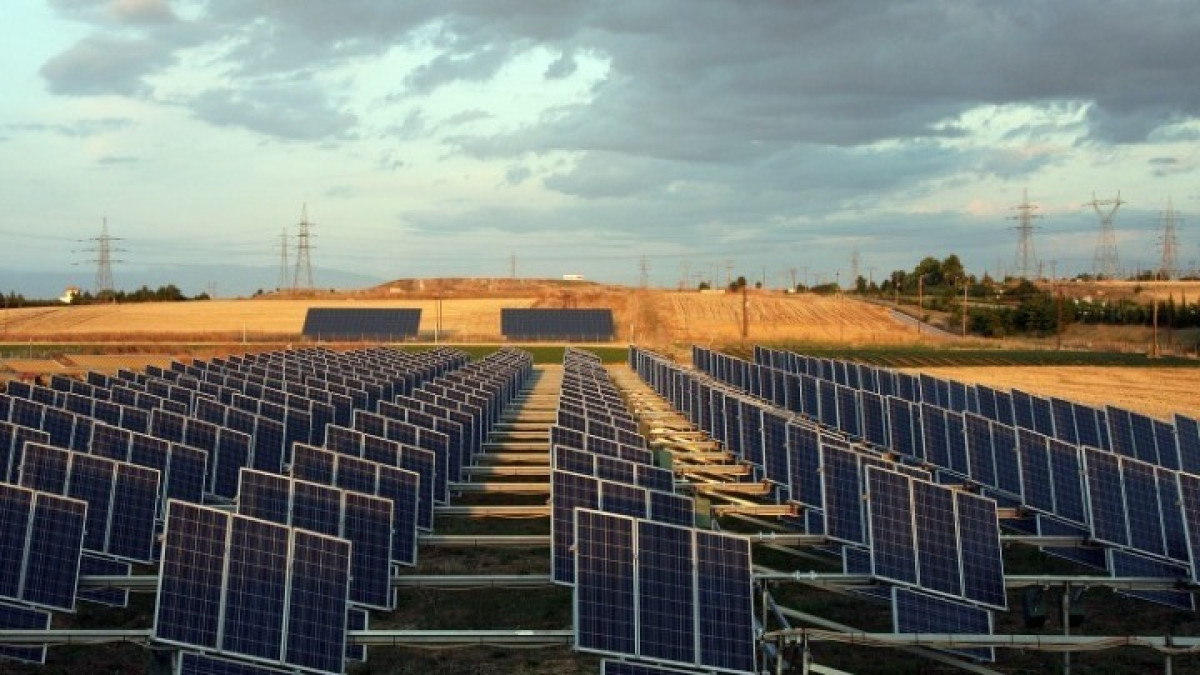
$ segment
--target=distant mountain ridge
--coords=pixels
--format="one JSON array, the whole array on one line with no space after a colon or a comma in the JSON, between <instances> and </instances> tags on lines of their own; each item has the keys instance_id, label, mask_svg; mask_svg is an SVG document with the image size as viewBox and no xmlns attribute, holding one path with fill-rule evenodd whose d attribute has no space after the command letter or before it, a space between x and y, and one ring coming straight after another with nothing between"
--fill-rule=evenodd
<instances>
[{"instance_id":1,"label":"distant mountain ridge","mask_svg":"<svg viewBox=\"0 0 1200 675\"><path fill-rule=\"evenodd\" d=\"M114 285L118 290L132 291L144 285L152 289L174 283L186 296L195 296L208 291L210 286L215 284L215 295L222 298L251 296L260 290L267 292L276 289L279 279L279 268L226 265L181 265L168 267L126 268L113 269ZM32 271L0 269L0 293L7 295L12 291L31 299L50 299L60 297L67 286L75 286L94 292L94 275L91 270L80 269L67 272ZM385 282L383 278L335 269L314 268L313 275L317 288L343 290L369 288Z\"/></svg>"}]
</instances>

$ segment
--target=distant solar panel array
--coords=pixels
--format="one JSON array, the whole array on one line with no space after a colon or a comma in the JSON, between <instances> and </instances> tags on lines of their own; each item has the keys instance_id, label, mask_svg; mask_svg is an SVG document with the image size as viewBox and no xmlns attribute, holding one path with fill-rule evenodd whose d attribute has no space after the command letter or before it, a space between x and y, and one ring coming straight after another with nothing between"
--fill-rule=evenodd
<instances>
[{"instance_id":1,"label":"distant solar panel array","mask_svg":"<svg viewBox=\"0 0 1200 675\"><path fill-rule=\"evenodd\" d=\"M413 339L418 336L421 314L420 308L308 308L302 331L303 336L313 339L331 341L381 341L392 342Z\"/></svg>"},{"instance_id":2,"label":"distant solar panel array","mask_svg":"<svg viewBox=\"0 0 1200 675\"><path fill-rule=\"evenodd\" d=\"M610 342L614 337L615 329L612 309L513 308L502 308L501 313L501 334L510 341Z\"/></svg>"},{"instance_id":3,"label":"distant solar panel array","mask_svg":"<svg viewBox=\"0 0 1200 675\"><path fill-rule=\"evenodd\" d=\"M346 626L366 627L364 608L386 609L395 605L390 582L393 564L415 564L418 527L431 528L435 490L472 462L490 428L530 374L532 359L522 351L503 349L472 365L461 351L442 348L416 353L376 348L345 352L311 349L228 357L108 375L88 373L86 381L55 376L46 387L13 380L0 397L0 553L0 629L49 627L50 610L73 611L76 599L121 607L128 602L127 590L76 587L79 575L128 575L131 563L163 562L153 639L217 654L188 653L178 661L181 672L279 672L279 668L340 673L345 659L365 660L365 650L345 643ZM0 646L0 657L41 663L46 648ZM381 437L350 427L369 413L382 420ZM200 505L237 502L238 515ZM165 546L156 545L165 523Z\"/></svg>"},{"instance_id":4,"label":"distant solar panel array","mask_svg":"<svg viewBox=\"0 0 1200 675\"><path fill-rule=\"evenodd\" d=\"M618 655L652 662L740 672L752 672L755 664L752 583L748 541L694 529L695 509L692 498L675 494L672 471L655 466L646 440L599 359L590 353L569 349L564 356L564 377L552 439L552 566L554 581L574 586L576 647L581 650Z\"/></svg>"}]
</instances>

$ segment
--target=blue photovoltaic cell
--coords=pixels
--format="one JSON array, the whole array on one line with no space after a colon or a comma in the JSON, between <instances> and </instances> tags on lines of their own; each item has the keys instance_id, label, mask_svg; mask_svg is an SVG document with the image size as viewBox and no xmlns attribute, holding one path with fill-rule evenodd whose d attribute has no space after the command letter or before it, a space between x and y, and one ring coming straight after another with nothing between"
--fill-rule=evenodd
<instances>
[{"instance_id":1,"label":"blue photovoltaic cell","mask_svg":"<svg viewBox=\"0 0 1200 675\"><path fill-rule=\"evenodd\" d=\"M993 389L984 385L974 385L975 392L978 403L978 412L983 416L994 421L998 420L996 401L996 391Z\"/></svg>"},{"instance_id":2,"label":"blue photovoltaic cell","mask_svg":"<svg viewBox=\"0 0 1200 675\"><path fill-rule=\"evenodd\" d=\"M789 462L787 440L787 428L788 420L787 416L767 410L762 413L762 421L763 426L762 439L764 450L765 472L766 478L785 488L789 485Z\"/></svg>"},{"instance_id":3,"label":"blue photovoltaic cell","mask_svg":"<svg viewBox=\"0 0 1200 675\"><path fill-rule=\"evenodd\" d=\"M850 436L863 437L861 426L858 397L855 390L847 386L840 386L836 388L837 398L839 428Z\"/></svg>"},{"instance_id":4,"label":"blue photovoltaic cell","mask_svg":"<svg viewBox=\"0 0 1200 675\"><path fill-rule=\"evenodd\" d=\"M1160 508L1163 520L1163 529L1167 554L1169 558L1185 562L1189 560L1186 531L1184 524L1176 472L1161 468L1156 468Z\"/></svg>"},{"instance_id":5,"label":"blue photovoltaic cell","mask_svg":"<svg viewBox=\"0 0 1200 675\"><path fill-rule=\"evenodd\" d=\"M1088 522L1087 509L1085 502L1081 461L1078 447L1055 439L1048 439L1047 446L1051 467L1054 492L1054 512L1064 519L1081 524Z\"/></svg>"},{"instance_id":6,"label":"blue photovoltaic cell","mask_svg":"<svg viewBox=\"0 0 1200 675\"><path fill-rule=\"evenodd\" d=\"M897 633L976 634L992 634L992 620L991 611L899 588L893 588L893 630ZM971 658L990 662L994 660L994 648L973 648L967 649L945 650Z\"/></svg>"},{"instance_id":7,"label":"blue photovoltaic cell","mask_svg":"<svg viewBox=\"0 0 1200 675\"><path fill-rule=\"evenodd\" d=\"M964 593L966 599L1003 610L1007 608L1002 553L1000 545L996 506L994 501L967 493L955 493Z\"/></svg>"},{"instance_id":8,"label":"blue photovoltaic cell","mask_svg":"<svg viewBox=\"0 0 1200 675\"><path fill-rule=\"evenodd\" d=\"M581 509L575 512L574 538L576 549L574 559L576 648L620 654L636 654L635 528L633 519Z\"/></svg>"},{"instance_id":9,"label":"blue photovoltaic cell","mask_svg":"<svg viewBox=\"0 0 1200 675\"><path fill-rule=\"evenodd\" d=\"M699 665L742 672L756 672L753 591L750 545L747 540L706 531L696 530L696 560Z\"/></svg>"},{"instance_id":10,"label":"blue photovoltaic cell","mask_svg":"<svg viewBox=\"0 0 1200 675\"><path fill-rule=\"evenodd\" d=\"M1050 401L1044 397L1030 395L1029 400L1033 416L1034 430L1049 437L1056 437L1052 410Z\"/></svg>"},{"instance_id":11,"label":"blue photovoltaic cell","mask_svg":"<svg viewBox=\"0 0 1200 675\"><path fill-rule=\"evenodd\" d=\"M631 485L636 484L636 464L622 459L600 455L589 455L592 459L592 465L585 470L579 472L589 475L593 475L600 479L613 481Z\"/></svg>"},{"instance_id":12,"label":"blue photovoltaic cell","mask_svg":"<svg viewBox=\"0 0 1200 675\"><path fill-rule=\"evenodd\" d=\"M1076 427L1074 409L1074 404L1069 401L1058 398L1050 398L1050 405L1054 423L1055 437L1059 439L1074 445L1079 445L1079 435Z\"/></svg>"},{"instance_id":13,"label":"blue photovoltaic cell","mask_svg":"<svg viewBox=\"0 0 1200 675\"><path fill-rule=\"evenodd\" d=\"M674 473L670 470L655 466L635 463L636 481L638 485L647 489L665 492L673 492L675 488L674 481Z\"/></svg>"},{"instance_id":14,"label":"blue photovoltaic cell","mask_svg":"<svg viewBox=\"0 0 1200 675\"><path fill-rule=\"evenodd\" d=\"M930 463L939 468L946 469L952 468L947 438L946 411L938 407L928 404L922 404L919 408L924 441L924 458Z\"/></svg>"},{"instance_id":15,"label":"blue photovoltaic cell","mask_svg":"<svg viewBox=\"0 0 1200 675\"><path fill-rule=\"evenodd\" d=\"M884 469L869 468L867 472L869 500L870 549L873 574L888 580L913 584L918 582L916 542L913 529L913 502L909 478Z\"/></svg>"},{"instance_id":16,"label":"blue photovoltaic cell","mask_svg":"<svg viewBox=\"0 0 1200 675\"><path fill-rule=\"evenodd\" d=\"M224 651L270 660L278 660L282 641L287 579L289 538L287 528L271 523L250 518L233 518L229 525L229 546L231 550L253 552L247 556L234 555L229 557L225 579L223 640L220 648Z\"/></svg>"},{"instance_id":17,"label":"blue photovoltaic cell","mask_svg":"<svg viewBox=\"0 0 1200 675\"><path fill-rule=\"evenodd\" d=\"M640 522L637 527L637 550L639 641L639 655L644 658L682 663L694 663L696 659L695 614L695 580L692 569L695 558L693 547L692 530L650 522Z\"/></svg>"},{"instance_id":18,"label":"blue photovoltaic cell","mask_svg":"<svg viewBox=\"0 0 1200 675\"><path fill-rule=\"evenodd\" d=\"M693 498L672 493L651 490L648 492L649 498L650 518L656 522L689 527L693 527L695 523L695 507Z\"/></svg>"},{"instance_id":19,"label":"blue photovoltaic cell","mask_svg":"<svg viewBox=\"0 0 1200 675\"><path fill-rule=\"evenodd\" d=\"M822 449L822 464L821 473L823 485L825 524L825 535L845 543L865 544L862 508L862 486L858 460L859 456L855 453L825 445Z\"/></svg>"},{"instance_id":20,"label":"blue photovoltaic cell","mask_svg":"<svg viewBox=\"0 0 1200 675\"><path fill-rule=\"evenodd\" d=\"M600 495L599 510L611 513L644 519L649 517L646 493L644 489L634 486L600 480Z\"/></svg>"},{"instance_id":21,"label":"blue photovoltaic cell","mask_svg":"<svg viewBox=\"0 0 1200 675\"><path fill-rule=\"evenodd\" d=\"M200 654L188 652L179 652L177 675L284 675L293 671L281 670L262 665L226 659L206 654Z\"/></svg>"},{"instance_id":22,"label":"blue photovoltaic cell","mask_svg":"<svg viewBox=\"0 0 1200 675\"><path fill-rule=\"evenodd\" d=\"M1159 464L1153 420L1147 416L1136 413L1130 413L1130 428L1133 437L1135 457L1140 460L1151 464Z\"/></svg>"},{"instance_id":23,"label":"blue photovoltaic cell","mask_svg":"<svg viewBox=\"0 0 1200 675\"><path fill-rule=\"evenodd\" d=\"M887 418L884 398L877 393L869 392L861 392L861 410L863 421L863 435L868 442L881 447L889 447L890 441L887 426Z\"/></svg>"},{"instance_id":24,"label":"blue photovoltaic cell","mask_svg":"<svg viewBox=\"0 0 1200 675\"><path fill-rule=\"evenodd\" d=\"M80 559L80 576L130 576L132 567L131 563L85 554ZM124 607L128 606L129 590L120 588L82 588L77 591L77 598L82 601L113 607Z\"/></svg>"},{"instance_id":25,"label":"blue photovoltaic cell","mask_svg":"<svg viewBox=\"0 0 1200 675\"><path fill-rule=\"evenodd\" d=\"M1121 460L1125 507L1129 528L1129 545L1139 551L1159 556L1166 555L1159 499L1160 499L1154 466L1146 463L1128 459Z\"/></svg>"},{"instance_id":26,"label":"blue photovoltaic cell","mask_svg":"<svg viewBox=\"0 0 1200 675\"><path fill-rule=\"evenodd\" d=\"M154 634L157 639L173 643L200 647L217 648L220 613L222 602L222 580L227 550L227 539L230 516L225 513L181 502L172 502L169 509L162 560Z\"/></svg>"},{"instance_id":27,"label":"blue photovoltaic cell","mask_svg":"<svg viewBox=\"0 0 1200 675\"><path fill-rule=\"evenodd\" d=\"M992 423L984 417L969 413L964 415L966 444L970 467L970 478L983 485L997 487L995 458L991 428Z\"/></svg>"},{"instance_id":28,"label":"blue photovoltaic cell","mask_svg":"<svg viewBox=\"0 0 1200 675\"><path fill-rule=\"evenodd\" d=\"M1102 542L1124 547L1129 546L1129 539L1121 472L1117 456L1103 451L1085 448L1084 452L1086 468L1089 502L1092 519L1093 537Z\"/></svg>"},{"instance_id":29,"label":"blue photovoltaic cell","mask_svg":"<svg viewBox=\"0 0 1200 675\"><path fill-rule=\"evenodd\" d=\"M595 460L596 456L583 450L561 445L555 445L553 451L553 469L575 473L590 474L595 471ZM613 462L623 462L614 458Z\"/></svg>"},{"instance_id":30,"label":"blue photovoltaic cell","mask_svg":"<svg viewBox=\"0 0 1200 675\"><path fill-rule=\"evenodd\" d=\"M1186 566L1173 565L1160 560L1151 559L1117 549L1108 550L1110 562L1110 568L1114 577L1156 577L1183 581L1190 577ZM1194 599L1189 591L1149 590L1115 590L1118 594L1130 596L1188 612L1194 611Z\"/></svg>"},{"instance_id":31,"label":"blue photovoltaic cell","mask_svg":"<svg viewBox=\"0 0 1200 675\"><path fill-rule=\"evenodd\" d=\"M51 623L52 612L43 610L0 603L0 632L7 630L49 630ZM44 664L46 655L46 646L9 646L0 644L0 660L8 659L20 662L36 664Z\"/></svg>"},{"instance_id":32,"label":"blue photovoltaic cell","mask_svg":"<svg viewBox=\"0 0 1200 675\"><path fill-rule=\"evenodd\" d=\"M1099 547L1040 547L1045 553L1101 570L1107 570L1106 549ZM1088 528L1063 522L1039 513L1036 518L1036 530L1032 533L1047 536L1072 536L1088 539L1092 534Z\"/></svg>"},{"instance_id":33,"label":"blue photovoltaic cell","mask_svg":"<svg viewBox=\"0 0 1200 675\"><path fill-rule=\"evenodd\" d=\"M1020 499L1023 495L1022 480L1022 468L1017 447L1016 435L1011 427L998 423L991 423L994 456L996 469L996 487Z\"/></svg>"},{"instance_id":34,"label":"blue photovoltaic cell","mask_svg":"<svg viewBox=\"0 0 1200 675\"><path fill-rule=\"evenodd\" d=\"M1031 431L1020 429L1018 433L1018 447L1022 477L1022 492L1025 504L1031 508L1047 513L1054 513L1053 484L1047 438Z\"/></svg>"},{"instance_id":35,"label":"blue photovoltaic cell","mask_svg":"<svg viewBox=\"0 0 1200 675\"><path fill-rule=\"evenodd\" d=\"M755 402L744 400L741 403L741 424L742 442L741 446L742 456L746 461L762 467L764 463L763 454L763 408Z\"/></svg>"},{"instance_id":36,"label":"blue photovoltaic cell","mask_svg":"<svg viewBox=\"0 0 1200 675\"><path fill-rule=\"evenodd\" d=\"M681 670L664 666L609 660L601 661L601 675L694 675L695 670Z\"/></svg>"},{"instance_id":37,"label":"blue photovoltaic cell","mask_svg":"<svg viewBox=\"0 0 1200 675\"><path fill-rule=\"evenodd\" d=\"M286 645L284 660L289 664L331 673L342 673L344 664L351 558L351 545L348 541L294 529L291 556L292 576L286 625Z\"/></svg>"},{"instance_id":38,"label":"blue photovoltaic cell","mask_svg":"<svg viewBox=\"0 0 1200 675\"><path fill-rule=\"evenodd\" d=\"M599 507L599 489L596 479L587 476L559 471L553 471L551 479L552 529L552 565L553 575L556 582L569 584L574 582L575 561L571 551L574 544L574 510L578 508L595 509Z\"/></svg>"},{"instance_id":39,"label":"blue photovoltaic cell","mask_svg":"<svg viewBox=\"0 0 1200 675\"><path fill-rule=\"evenodd\" d=\"M1118 454L1130 457L1137 457L1133 435L1131 415L1130 411L1112 406L1106 406L1105 413L1108 424L1108 434L1112 451Z\"/></svg>"},{"instance_id":40,"label":"blue photovoltaic cell","mask_svg":"<svg viewBox=\"0 0 1200 675\"><path fill-rule=\"evenodd\" d=\"M1003 391L995 391L996 411L996 421L1011 427L1016 427L1013 399L1011 393Z\"/></svg>"},{"instance_id":41,"label":"blue photovoltaic cell","mask_svg":"<svg viewBox=\"0 0 1200 675\"><path fill-rule=\"evenodd\" d=\"M970 470L964 425L964 419L963 414L949 411L945 413L946 433L946 444L949 461L948 469L962 476L970 476Z\"/></svg>"},{"instance_id":42,"label":"blue photovoltaic cell","mask_svg":"<svg viewBox=\"0 0 1200 675\"><path fill-rule=\"evenodd\" d=\"M1034 418L1034 414L1032 396L1025 392L1013 389L1010 394L1011 405L1013 412L1013 426L1033 431L1038 431Z\"/></svg>"},{"instance_id":43,"label":"blue photovoltaic cell","mask_svg":"<svg viewBox=\"0 0 1200 675\"><path fill-rule=\"evenodd\" d=\"M1103 449L1109 449L1106 444L1102 444L1099 428L1098 411L1091 406L1079 403L1072 403L1078 444Z\"/></svg>"},{"instance_id":44,"label":"blue photovoltaic cell","mask_svg":"<svg viewBox=\"0 0 1200 675\"><path fill-rule=\"evenodd\" d=\"M960 566L959 537L955 522L955 509L954 494L950 489L920 481L912 481L912 504L910 508L916 524L915 528L920 587L955 596L963 595Z\"/></svg>"},{"instance_id":45,"label":"blue photovoltaic cell","mask_svg":"<svg viewBox=\"0 0 1200 675\"><path fill-rule=\"evenodd\" d=\"M348 492L343 494L342 519L342 528L334 535L343 537L351 542L351 577L350 600L361 605L389 609L393 606L390 580L391 570L393 520L391 501L368 494Z\"/></svg>"},{"instance_id":46,"label":"blue photovoltaic cell","mask_svg":"<svg viewBox=\"0 0 1200 675\"><path fill-rule=\"evenodd\" d=\"M818 383L819 405L819 419L822 424L836 429L840 428L838 416L837 403L837 385L831 381L823 380Z\"/></svg>"},{"instance_id":47,"label":"blue photovoltaic cell","mask_svg":"<svg viewBox=\"0 0 1200 675\"><path fill-rule=\"evenodd\" d=\"M823 507L823 495L822 488L819 431L805 423L793 422L788 427L789 458L791 467L789 480L791 499L811 507Z\"/></svg>"},{"instance_id":48,"label":"blue photovoltaic cell","mask_svg":"<svg viewBox=\"0 0 1200 675\"><path fill-rule=\"evenodd\" d=\"M369 613L365 610L352 608L348 610L347 621L347 631L363 631L369 629ZM368 656L367 646L351 643L348 635L347 639L346 656L347 661L366 663Z\"/></svg>"},{"instance_id":49,"label":"blue photovoltaic cell","mask_svg":"<svg viewBox=\"0 0 1200 675\"><path fill-rule=\"evenodd\" d=\"M1194 562L1200 560L1200 476L1185 473L1181 473L1176 475L1179 485L1180 501L1183 523L1186 530L1190 557L1193 562L1192 567L1192 578L1194 582L1200 580L1200 565Z\"/></svg>"},{"instance_id":50,"label":"blue photovoltaic cell","mask_svg":"<svg viewBox=\"0 0 1200 675\"><path fill-rule=\"evenodd\" d=\"M847 546L842 546L843 573L848 574L873 574L872 552L868 549L862 549L857 547Z\"/></svg>"},{"instance_id":51,"label":"blue photovoltaic cell","mask_svg":"<svg viewBox=\"0 0 1200 675\"><path fill-rule=\"evenodd\" d=\"M1158 465L1173 470L1181 469L1178 445L1175 428L1171 423L1156 419L1152 421L1158 454Z\"/></svg>"},{"instance_id":52,"label":"blue photovoltaic cell","mask_svg":"<svg viewBox=\"0 0 1200 675\"><path fill-rule=\"evenodd\" d=\"M915 448L912 427L912 414L909 402L895 397L890 397L886 399L888 418L889 441L888 446L893 451L903 456L924 458L923 448Z\"/></svg>"},{"instance_id":53,"label":"blue photovoltaic cell","mask_svg":"<svg viewBox=\"0 0 1200 675\"><path fill-rule=\"evenodd\" d=\"M1194 474L1200 474L1200 423L1195 419L1176 414L1174 418L1181 470Z\"/></svg>"}]
</instances>

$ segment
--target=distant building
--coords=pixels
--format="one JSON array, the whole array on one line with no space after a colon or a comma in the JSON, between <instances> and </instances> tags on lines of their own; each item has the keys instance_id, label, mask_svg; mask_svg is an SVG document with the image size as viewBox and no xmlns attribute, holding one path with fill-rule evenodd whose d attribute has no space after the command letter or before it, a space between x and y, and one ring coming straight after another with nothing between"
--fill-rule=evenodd
<instances>
[{"instance_id":1,"label":"distant building","mask_svg":"<svg viewBox=\"0 0 1200 675\"><path fill-rule=\"evenodd\" d=\"M562 274L562 281L584 281L585 279L584 275L580 274Z\"/></svg>"},{"instance_id":2,"label":"distant building","mask_svg":"<svg viewBox=\"0 0 1200 675\"><path fill-rule=\"evenodd\" d=\"M80 288L73 286L68 286L65 290L63 295L57 299L64 304L72 304L76 298L78 298L81 292Z\"/></svg>"}]
</instances>

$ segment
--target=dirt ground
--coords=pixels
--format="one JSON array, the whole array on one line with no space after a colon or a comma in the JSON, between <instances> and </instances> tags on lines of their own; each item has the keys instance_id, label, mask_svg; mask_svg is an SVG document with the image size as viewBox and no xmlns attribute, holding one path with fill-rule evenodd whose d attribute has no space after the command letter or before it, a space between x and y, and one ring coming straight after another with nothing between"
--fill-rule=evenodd
<instances>
[{"instance_id":1,"label":"dirt ground","mask_svg":"<svg viewBox=\"0 0 1200 675\"><path fill-rule=\"evenodd\" d=\"M1001 388L1014 388L1037 394L1053 396L1098 406L1115 405L1167 420L1176 412L1200 419L1200 369L1190 368L1044 367L994 367L972 368L949 367L945 368L923 368L918 371L970 383L979 383Z\"/></svg>"}]
</instances>

